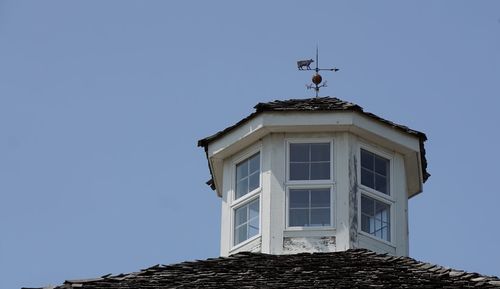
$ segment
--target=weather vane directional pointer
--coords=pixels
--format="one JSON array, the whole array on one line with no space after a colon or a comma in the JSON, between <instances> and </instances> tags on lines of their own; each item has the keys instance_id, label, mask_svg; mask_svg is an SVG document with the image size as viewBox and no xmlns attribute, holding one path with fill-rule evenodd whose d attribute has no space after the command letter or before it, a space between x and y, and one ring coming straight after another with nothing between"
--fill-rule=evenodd
<instances>
[{"instance_id":1,"label":"weather vane directional pointer","mask_svg":"<svg viewBox=\"0 0 500 289\"><path fill-rule=\"evenodd\" d=\"M305 86L309 89L314 89L316 93L316 97L318 97L319 89L322 87L327 87L327 82L322 83L322 78L320 74L319 75L319 71L331 71L335 72L340 70L336 68L326 68L328 69L319 68L318 53L318 46L316 49L316 62L312 59L307 60L303 60L297 61L298 70L305 71L315 70L315 73L312 78L312 84L309 84ZM315 69L311 69L310 65L313 63L314 62L316 63L316 67Z\"/></svg>"}]
</instances>

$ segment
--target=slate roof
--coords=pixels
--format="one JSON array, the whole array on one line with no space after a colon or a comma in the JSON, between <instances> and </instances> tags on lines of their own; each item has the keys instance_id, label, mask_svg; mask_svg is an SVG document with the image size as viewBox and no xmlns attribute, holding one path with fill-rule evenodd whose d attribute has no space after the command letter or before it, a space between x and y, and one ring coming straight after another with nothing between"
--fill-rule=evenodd
<instances>
[{"instance_id":1,"label":"slate roof","mask_svg":"<svg viewBox=\"0 0 500 289\"><path fill-rule=\"evenodd\" d=\"M356 104L339 99L335 97L319 97L317 98L300 99L278 100L265 103L259 103L254 106L255 111L235 124L224 129L208 137L198 140L198 146L203 147L207 150L209 144L225 135L239 126L247 122L264 112L277 111L275 112L302 111L316 112L335 111L351 111L358 112L368 117L408 134L413 135L419 138L421 154L422 174L424 182L431 176L427 170L427 160L426 160L424 143L427 139L426 135L422 132L408 128L408 127L382 118L372 113L364 111L362 107ZM207 182L214 190L213 181L213 174L212 179Z\"/></svg>"},{"instance_id":2,"label":"slate roof","mask_svg":"<svg viewBox=\"0 0 500 289\"><path fill-rule=\"evenodd\" d=\"M420 262L408 257L395 257L384 254L378 254L365 249L352 249L346 251L330 253L304 253L292 255L273 255L246 252L230 256L169 265L158 265L131 274L110 275L88 280L68 280L56 289L88 288L101 289L133 288L137 289L174 288L337 288L500 288L500 278L493 277L451 269L427 263Z\"/></svg>"}]
</instances>

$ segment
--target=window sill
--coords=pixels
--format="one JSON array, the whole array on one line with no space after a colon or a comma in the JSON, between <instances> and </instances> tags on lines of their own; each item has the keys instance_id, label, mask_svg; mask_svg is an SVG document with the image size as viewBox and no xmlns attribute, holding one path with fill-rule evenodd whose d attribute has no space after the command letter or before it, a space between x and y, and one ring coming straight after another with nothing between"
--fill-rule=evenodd
<instances>
[{"instance_id":1,"label":"window sill","mask_svg":"<svg viewBox=\"0 0 500 289\"><path fill-rule=\"evenodd\" d=\"M251 192L237 199L232 201L231 206L231 207L235 207L246 202L251 200L261 193L261 187L259 187Z\"/></svg>"},{"instance_id":2,"label":"window sill","mask_svg":"<svg viewBox=\"0 0 500 289\"><path fill-rule=\"evenodd\" d=\"M288 232L305 231L329 231L337 229L333 226L320 226L322 227L316 226L318 227L286 227L285 232L288 231Z\"/></svg>"},{"instance_id":3,"label":"window sill","mask_svg":"<svg viewBox=\"0 0 500 289\"><path fill-rule=\"evenodd\" d=\"M369 187L367 187L361 184L359 184L360 190L361 188L362 193L368 194L371 196L373 196L381 201L388 201L394 203L395 203L394 197L375 190Z\"/></svg>"},{"instance_id":4,"label":"window sill","mask_svg":"<svg viewBox=\"0 0 500 289\"><path fill-rule=\"evenodd\" d=\"M261 234L260 233L238 244L233 246L229 251L230 254L235 251L251 243L256 240L261 238Z\"/></svg>"},{"instance_id":5,"label":"window sill","mask_svg":"<svg viewBox=\"0 0 500 289\"><path fill-rule=\"evenodd\" d=\"M370 234L363 231L358 230L358 234L359 234L363 236L367 237L371 239L385 244L395 249L396 247L396 245L392 242L387 241Z\"/></svg>"}]
</instances>

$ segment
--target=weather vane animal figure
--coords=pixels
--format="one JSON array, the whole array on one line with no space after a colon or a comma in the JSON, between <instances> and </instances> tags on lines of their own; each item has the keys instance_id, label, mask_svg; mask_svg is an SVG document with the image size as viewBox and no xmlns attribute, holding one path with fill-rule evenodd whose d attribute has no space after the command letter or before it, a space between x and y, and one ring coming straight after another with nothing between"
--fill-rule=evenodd
<instances>
[{"instance_id":1,"label":"weather vane animal figure","mask_svg":"<svg viewBox=\"0 0 500 289\"><path fill-rule=\"evenodd\" d=\"M308 59L310 60L303 60L297 61L297 65L299 70L304 70L304 66L306 69L307 70L311 70L310 65L315 61L312 59Z\"/></svg>"},{"instance_id":2,"label":"weather vane animal figure","mask_svg":"<svg viewBox=\"0 0 500 289\"><path fill-rule=\"evenodd\" d=\"M319 73L319 71L331 71L335 72L339 70L340 69L334 68L319 68L318 54L318 47L316 47L316 61L313 60L313 59L297 61L298 70L313 70L316 72L315 73L312 78L312 84L307 85L305 86L309 89L314 89L316 93L316 97L318 97L320 87L326 87L326 80L323 84L322 81L322 77ZM316 62L316 67L317 68L311 69L310 67L311 63L314 63L312 62ZM305 67L306 69L303 68Z\"/></svg>"}]
</instances>

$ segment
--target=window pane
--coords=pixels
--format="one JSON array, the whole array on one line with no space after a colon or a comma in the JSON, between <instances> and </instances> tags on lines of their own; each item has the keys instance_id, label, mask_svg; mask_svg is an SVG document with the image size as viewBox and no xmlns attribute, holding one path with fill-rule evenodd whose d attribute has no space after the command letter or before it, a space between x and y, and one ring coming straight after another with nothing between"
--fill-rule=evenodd
<instances>
[{"instance_id":1,"label":"window pane","mask_svg":"<svg viewBox=\"0 0 500 289\"><path fill-rule=\"evenodd\" d=\"M363 195L362 194L361 201L361 230L384 240L390 241L390 205L384 203Z\"/></svg>"},{"instance_id":2,"label":"window pane","mask_svg":"<svg viewBox=\"0 0 500 289\"><path fill-rule=\"evenodd\" d=\"M254 172L260 171L260 154L255 154L249 161L249 172L250 174Z\"/></svg>"},{"instance_id":3,"label":"window pane","mask_svg":"<svg viewBox=\"0 0 500 289\"><path fill-rule=\"evenodd\" d=\"M238 182L236 186L236 198L240 198L241 197L249 192L248 187L248 178L245 178Z\"/></svg>"},{"instance_id":4,"label":"window pane","mask_svg":"<svg viewBox=\"0 0 500 289\"><path fill-rule=\"evenodd\" d=\"M259 199L256 200L249 204L249 218L251 219L258 218L259 216Z\"/></svg>"},{"instance_id":5,"label":"window pane","mask_svg":"<svg viewBox=\"0 0 500 289\"><path fill-rule=\"evenodd\" d=\"M384 177L376 174L375 177L375 185L373 188L376 190L385 194L389 194L387 187L387 179Z\"/></svg>"},{"instance_id":6,"label":"window pane","mask_svg":"<svg viewBox=\"0 0 500 289\"><path fill-rule=\"evenodd\" d=\"M371 232L370 223L370 217L363 214L361 216L361 230L365 232L369 233Z\"/></svg>"},{"instance_id":7,"label":"window pane","mask_svg":"<svg viewBox=\"0 0 500 289\"><path fill-rule=\"evenodd\" d=\"M238 244L248 239L253 236L257 235L259 231L259 221L260 217L259 212L260 205L259 202L259 198L235 210L234 231L234 245Z\"/></svg>"},{"instance_id":8,"label":"window pane","mask_svg":"<svg viewBox=\"0 0 500 289\"><path fill-rule=\"evenodd\" d=\"M247 206L243 206L243 207L236 209L235 214L235 226L238 226L246 222L247 220Z\"/></svg>"},{"instance_id":9,"label":"window pane","mask_svg":"<svg viewBox=\"0 0 500 289\"><path fill-rule=\"evenodd\" d=\"M364 214L371 216L373 216L375 211L374 204L374 200L363 195L362 194L361 201L361 212Z\"/></svg>"},{"instance_id":10,"label":"window pane","mask_svg":"<svg viewBox=\"0 0 500 289\"><path fill-rule=\"evenodd\" d=\"M361 184L371 188L374 188L374 173L364 168L361 168Z\"/></svg>"},{"instance_id":11,"label":"window pane","mask_svg":"<svg viewBox=\"0 0 500 289\"><path fill-rule=\"evenodd\" d=\"M387 176L388 174L388 170L389 160L386 159L381 157L375 156L375 172L384 176Z\"/></svg>"},{"instance_id":12,"label":"window pane","mask_svg":"<svg viewBox=\"0 0 500 289\"><path fill-rule=\"evenodd\" d=\"M311 163L311 174L310 179L313 180L321 180L330 179L330 164L329 162L327 163Z\"/></svg>"},{"instance_id":13,"label":"window pane","mask_svg":"<svg viewBox=\"0 0 500 289\"><path fill-rule=\"evenodd\" d=\"M249 162L245 161L236 166L236 179L239 180L240 180L245 177L248 176L248 163Z\"/></svg>"},{"instance_id":14,"label":"window pane","mask_svg":"<svg viewBox=\"0 0 500 289\"><path fill-rule=\"evenodd\" d=\"M309 153L310 145L308 144L303 144L298 143L294 144L290 144L290 161L293 162L306 162L310 161Z\"/></svg>"},{"instance_id":15,"label":"window pane","mask_svg":"<svg viewBox=\"0 0 500 289\"><path fill-rule=\"evenodd\" d=\"M289 205L290 208L308 208L309 206L309 191L307 190L290 190L289 195L290 202Z\"/></svg>"},{"instance_id":16,"label":"window pane","mask_svg":"<svg viewBox=\"0 0 500 289\"><path fill-rule=\"evenodd\" d=\"M329 226L330 224L330 210L329 208L327 209L311 209L311 226Z\"/></svg>"},{"instance_id":17,"label":"window pane","mask_svg":"<svg viewBox=\"0 0 500 289\"><path fill-rule=\"evenodd\" d=\"M258 218L250 221L248 229L248 238L250 238L258 234L259 230L259 220Z\"/></svg>"},{"instance_id":18,"label":"window pane","mask_svg":"<svg viewBox=\"0 0 500 289\"><path fill-rule=\"evenodd\" d=\"M377 218L379 218L385 222L390 222L390 206L381 202L376 201L375 203L376 207L375 206L376 211L375 212L377 216Z\"/></svg>"},{"instance_id":19,"label":"window pane","mask_svg":"<svg viewBox=\"0 0 500 289\"><path fill-rule=\"evenodd\" d=\"M259 187L259 180L260 174L258 171L249 176L249 187L248 191L250 192Z\"/></svg>"},{"instance_id":20,"label":"window pane","mask_svg":"<svg viewBox=\"0 0 500 289\"><path fill-rule=\"evenodd\" d=\"M361 167L364 168L371 170L375 169L374 168L374 155L371 153L367 151L362 149L361 152Z\"/></svg>"},{"instance_id":21,"label":"window pane","mask_svg":"<svg viewBox=\"0 0 500 289\"><path fill-rule=\"evenodd\" d=\"M258 188L260 185L260 153L257 154L236 165L236 187L235 200L245 195L251 191Z\"/></svg>"},{"instance_id":22,"label":"window pane","mask_svg":"<svg viewBox=\"0 0 500 289\"><path fill-rule=\"evenodd\" d=\"M382 228L381 233L381 238L386 240L390 241L390 240L387 227L386 226Z\"/></svg>"},{"instance_id":23,"label":"window pane","mask_svg":"<svg viewBox=\"0 0 500 289\"><path fill-rule=\"evenodd\" d=\"M308 210L306 209L290 209L289 216L290 220L289 222L289 226L306 226L309 224L308 215Z\"/></svg>"},{"instance_id":24,"label":"window pane","mask_svg":"<svg viewBox=\"0 0 500 289\"><path fill-rule=\"evenodd\" d=\"M328 189L314 189L312 190L311 191L311 208L320 207L330 207L330 190Z\"/></svg>"},{"instance_id":25,"label":"window pane","mask_svg":"<svg viewBox=\"0 0 500 289\"><path fill-rule=\"evenodd\" d=\"M238 244L246 240L247 238L247 226L242 226L236 229L235 230L235 244Z\"/></svg>"},{"instance_id":26,"label":"window pane","mask_svg":"<svg viewBox=\"0 0 500 289\"><path fill-rule=\"evenodd\" d=\"M311 146L311 161L330 161L330 143L312 143Z\"/></svg>"},{"instance_id":27,"label":"window pane","mask_svg":"<svg viewBox=\"0 0 500 289\"><path fill-rule=\"evenodd\" d=\"M309 178L309 163L290 163L290 180L308 180Z\"/></svg>"}]
</instances>

